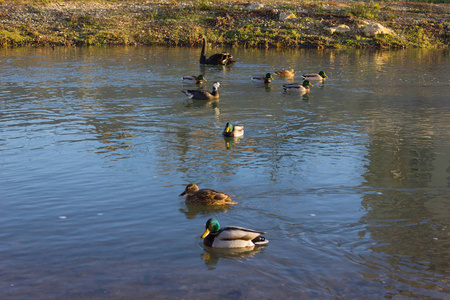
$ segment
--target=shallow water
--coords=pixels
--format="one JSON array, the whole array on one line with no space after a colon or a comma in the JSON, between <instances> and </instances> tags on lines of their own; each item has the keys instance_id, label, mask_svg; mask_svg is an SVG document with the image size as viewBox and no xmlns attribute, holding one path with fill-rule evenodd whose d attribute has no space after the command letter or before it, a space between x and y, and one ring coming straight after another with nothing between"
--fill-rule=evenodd
<instances>
[{"instance_id":1,"label":"shallow water","mask_svg":"<svg viewBox=\"0 0 450 300\"><path fill-rule=\"evenodd\" d=\"M449 299L450 143L450 80L448 51L409 50L392 52L317 50L287 51L230 49L239 61L232 67L200 67L198 63L199 49L144 47L119 47L113 48L2 49L0 53L0 264L0 299L139 299L162 298L179 299L226 298L231 299L392 298ZM266 231L270 243L253 251L214 251L203 246L200 238L206 219L216 217L222 226L235 225ZM250 77L289 67L300 73L324 70L330 78L323 84L314 83L309 96L283 92L281 85L290 81L277 78L268 86L251 82ZM190 182L228 192L239 204L226 209L187 207L179 195ZM209 90L214 81L221 81L220 102L190 101L179 91L198 87L181 83L180 76L201 74L208 78L204 88ZM225 140L220 134L228 121L245 125L245 136L236 140Z\"/></svg>"}]
</instances>

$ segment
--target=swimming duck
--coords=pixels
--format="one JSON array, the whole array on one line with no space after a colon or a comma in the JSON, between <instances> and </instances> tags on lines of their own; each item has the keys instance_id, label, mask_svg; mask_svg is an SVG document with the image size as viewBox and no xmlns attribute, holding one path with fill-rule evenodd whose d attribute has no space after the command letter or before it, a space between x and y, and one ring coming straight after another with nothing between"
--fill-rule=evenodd
<instances>
[{"instance_id":1,"label":"swimming duck","mask_svg":"<svg viewBox=\"0 0 450 300\"><path fill-rule=\"evenodd\" d=\"M201 75L196 76L190 75L191 76L186 76L182 77L182 80L185 82L200 84L204 83L202 82L204 81L206 82L207 80L203 77L205 76Z\"/></svg>"},{"instance_id":2,"label":"swimming duck","mask_svg":"<svg viewBox=\"0 0 450 300\"><path fill-rule=\"evenodd\" d=\"M220 87L220 83L218 82L214 82L212 86L213 89L211 93L205 90L183 90L182 92L186 94L189 98L199 100L210 100L217 99L219 98L218 87Z\"/></svg>"},{"instance_id":3,"label":"swimming duck","mask_svg":"<svg viewBox=\"0 0 450 300\"><path fill-rule=\"evenodd\" d=\"M294 69L285 69L283 70L282 70L274 72L274 75L281 77L286 77L290 78L294 77L296 72L295 73Z\"/></svg>"},{"instance_id":4,"label":"swimming duck","mask_svg":"<svg viewBox=\"0 0 450 300\"><path fill-rule=\"evenodd\" d=\"M327 76L323 71L321 71L317 73L303 74L303 79L312 80L320 81L324 81Z\"/></svg>"},{"instance_id":5,"label":"swimming duck","mask_svg":"<svg viewBox=\"0 0 450 300\"><path fill-rule=\"evenodd\" d=\"M199 40L203 39L202 52L201 50L200 60L200 64L217 65L230 65L235 63L236 62L233 58L233 56L229 53L219 53L211 55L209 58L206 58L206 45L207 43L206 38L203 34L197 39Z\"/></svg>"},{"instance_id":6,"label":"swimming duck","mask_svg":"<svg viewBox=\"0 0 450 300\"><path fill-rule=\"evenodd\" d=\"M243 135L244 133L244 126L237 125L233 125L229 122L227 122L226 126L222 133L223 136L230 137L239 137Z\"/></svg>"},{"instance_id":7,"label":"swimming duck","mask_svg":"<svg viewBox=\"0 0 450 300\"><path fill-rule=\"evenodd\" d=\"M302 84L295 83L291 84L287 84L283 85L283 89L286 91L295 91L307 93L310 91L310 86L314 86L307 80L304 80Z\"/></svg>"},{"instance_id":8,"label":"swimming duck","mask_svg":"<svg viewBox=\"0 0 450 300\"><path fill-rule=\"evenodd\" d=\"M184 192L178 196L183 196L187 194L186 199L186 204L193 205L224 205L237 204L229 197L233 195L226 194L222 192L212 189L199 189L197 185L192 183L187 185Z\"/></svg>"},{"instance_id":9,"label":"swimming duck","mask_svg":"<svg viewBox=\"0 0 450 300\"><path fill-rule=\"evenodd\" d=\"M215 248L234 248L253 247L257 245L267 244L269 241L259 234L265 234L265 232L257 231L240 227L231 226L220 229L220 224L216 219L212 218L206 222L205 231L202 236L204 240L204 245Z\"/></svg>"},{"instance_id":10,"label":"swimming duck","mask_svg":"<svg viewBox=\"0 0 450 300\"><path fill-rule=\"evenodd\" d=\"M272 73L268 73L264 76L255 76L251 78L253 81L257 82L270 83L273 79L272 75L270 74Z\"/></svg>"}]
</instances>

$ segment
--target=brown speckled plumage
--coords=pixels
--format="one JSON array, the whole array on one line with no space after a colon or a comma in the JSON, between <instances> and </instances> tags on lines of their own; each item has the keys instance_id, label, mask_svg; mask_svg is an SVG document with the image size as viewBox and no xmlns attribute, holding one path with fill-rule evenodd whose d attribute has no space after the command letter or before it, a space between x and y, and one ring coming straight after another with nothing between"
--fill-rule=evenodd
<instances>
[{"instance_id":1,"label":"brown speckled plumage","mask_svg":"<svg viewBox=\"0 0 450 300\"><path fill-rule=\"evenodd\" d=\"M282 77L286 77L290 78L294 77L294 76L296 72L292 69L284 69L286 70L282 70L274 72L274 75Z\"/></svg>"},{"instance_id":2,"label":"brown speckled plumage","mask_svg":"<svg viewBox=\"0 0 450 300\"><path fill-rule=\"evenodd\" d=\"M186 200L186 204L193 205L224 205L237 204L229 197L233 195L226 194L222 192L212 189L199 189L197 185L192 183L187 186L185 190L180 196L186 195L187 193Z\"/></svg>"}]
</instances>

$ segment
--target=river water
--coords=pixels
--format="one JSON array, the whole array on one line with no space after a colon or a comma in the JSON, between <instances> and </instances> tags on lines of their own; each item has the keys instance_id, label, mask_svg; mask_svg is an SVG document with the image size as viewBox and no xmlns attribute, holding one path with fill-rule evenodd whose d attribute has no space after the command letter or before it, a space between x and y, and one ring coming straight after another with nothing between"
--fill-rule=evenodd
<instances>
[{"instance_id":1,"label":"river water","mask_svg":"<svg viewBox=\"0 0 450 300\"><path fill-rule=\"evenodd\" d=\"M450 297L450 61L448 51L407 50L382 52L351 50L267 50L229 49L239 61L232 67L198 66L199 48L121 47L111 48L1 49L0 59L0 299L314 299L409 299L445 299ZM251 251L216 251L203 246L200 236L209 217L216 217L222 226L233 225L265 231L269 244ZM325 84L314 83L308 96L283 92L281 85L290 81L276 77L270 85L253 83L249 77L292 67L299 73L325 71L329 77ZM190 182L229 193L238 204L227 209L188 207L179 195ZM220 101L190 101L180 90L198 88L181 82L181 76L204 74L208 91L215 80L221 82ZM227 141L220 135L227 121L246 126L244 138Z\"/></svg>"}]
</instances>

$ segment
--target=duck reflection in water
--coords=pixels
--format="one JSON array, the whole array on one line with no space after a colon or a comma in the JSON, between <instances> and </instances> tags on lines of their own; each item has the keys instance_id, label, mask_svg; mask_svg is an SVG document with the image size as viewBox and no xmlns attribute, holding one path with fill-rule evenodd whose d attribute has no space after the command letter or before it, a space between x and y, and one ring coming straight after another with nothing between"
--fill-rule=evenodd
<instances>
[{"instance_id":1,"label":"duck reflection in water","mask_svg":"<svg viewBox=\"0 0 450 300\"><path fill-rule=\"evenodd\" d=\"M190 205L186 204L184 207L179 209L179 211L185 214L187 219L194 219L198 217L199 215L202 216L208 216L212 214L219 213L225 213L230 209L232 209L232 206L228 205L218 206L210 206L194 205Z\"/></svg>"},{"instance_id":2,"label":"duck reflection in water","mask_svg":"<svg viewBox=\"0 0 450 300\"><path fill-rule=\"evenodd\" d=\"M219 100L211 100L207 101L203 100L187 100L187 102L186 107L191 108L191 107L198 108L206 107L210 107L215 110L218 109L219 104Z\"/></svg>"},{"instance_id":3,"label":"duck reflection in water","mask_svg":"<svg viewBox=\"0 0 450 300\"><path fill-rule=\"evenodd\" d=\"M257 253L263 250L268 245L262 245L252 249L246 248L231 248L233 249L214 248L208 247L203 245L204 252L201 255L202 260L203 260L210 270L215 269L215 267L221 258L224 259L237 260L237 261L250 259L252 257Z\"/></svg>"},{"instance_id":4,"label":"duck reflection in water","mask_svg":"<svg viewBox=\"0 0 450 300\"><path fill-rule=\"evenodd\" d=\"M238 145L241 140L241 138L233 137L224 137L224 139L226 150L231 150L234 146L236 142Z\"/></svg>"}]
</instances>

